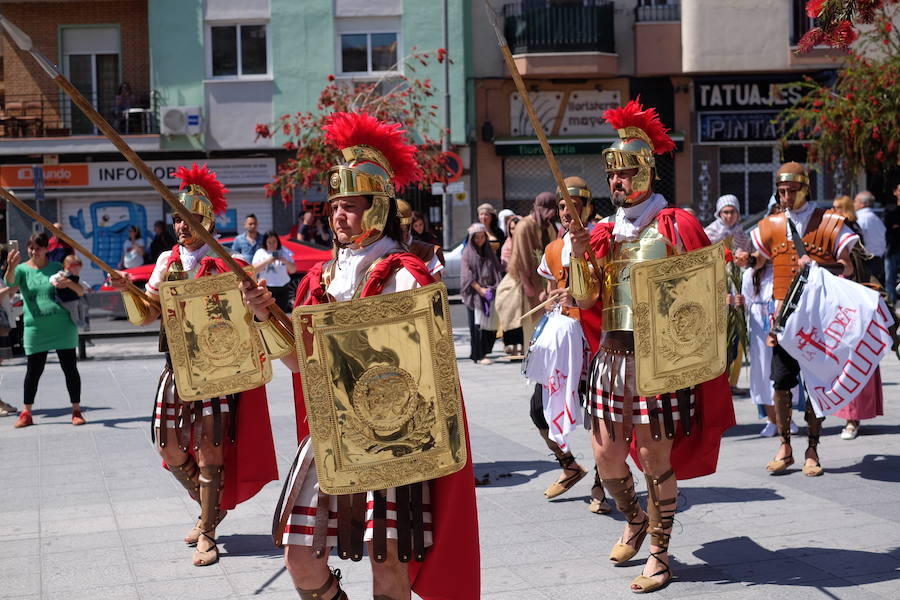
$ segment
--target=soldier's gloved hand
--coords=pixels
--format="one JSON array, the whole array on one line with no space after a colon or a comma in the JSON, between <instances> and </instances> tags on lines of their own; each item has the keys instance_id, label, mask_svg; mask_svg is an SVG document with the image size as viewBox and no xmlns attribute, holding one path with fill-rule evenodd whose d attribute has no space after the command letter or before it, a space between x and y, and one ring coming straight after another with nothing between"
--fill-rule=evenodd
<instances>
[{"instance_id":1,"label":"soldier's gloved hand","mask_svg":"<svg viewBox=\"0 0 900 600\"><path fill-rule=\"evenodd\" d=\"M577 231L571 231L570 233L572 245L572 255L578 257L583 257L588 250L590 239L590 233L585 229L583 228Z\"/></svg>"},{"instance_id":2,"label":"soldier's gloved hand","mask_svg":"<svg viewBox=\"0 0 900 600\"><path fill-rule=\"evenodd\" d=\"M805 266L811 262L812 260L809 255L805 255L799 259L797 264L801 267Z\"/></svg>"},{"instance_id":3,"label":"soldier's gloved hand","mask_svg":"<svg viewBox=\"0 0 900 600\"><path fill-rule=\"evenodd\" d=\"M244 302L253 313L258 321L266 321L270 316L269 306L273 305L275 301L271 293L267 288L266 279L260 279L255 285L244 280L240 285L241 292Z\"/></svg>"}]
</instances>

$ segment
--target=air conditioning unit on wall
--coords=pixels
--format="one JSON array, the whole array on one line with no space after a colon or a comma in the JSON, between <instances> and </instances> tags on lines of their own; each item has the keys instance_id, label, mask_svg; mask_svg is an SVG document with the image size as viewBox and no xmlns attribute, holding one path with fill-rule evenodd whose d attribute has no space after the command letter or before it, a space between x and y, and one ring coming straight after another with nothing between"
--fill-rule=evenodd
<instances>
[{"instance_id":1,"label":"air conditioning unit on wall","mask_svg":"<svg viewBox=\"0 0 900 600\"><path fill-rule=\"evenodd\" d=\"M201 133L201 125L202 121L200 107L161 107L160 112L160 117L161 133L164 135L195 135Z\"/></svg>"}]
</instances>

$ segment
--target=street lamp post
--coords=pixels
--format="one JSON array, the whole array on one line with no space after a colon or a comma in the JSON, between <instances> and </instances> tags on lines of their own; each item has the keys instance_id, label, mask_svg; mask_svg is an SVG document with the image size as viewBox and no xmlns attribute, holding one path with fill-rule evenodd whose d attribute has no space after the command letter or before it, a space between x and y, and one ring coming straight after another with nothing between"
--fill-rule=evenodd
<instances>
[{"instance_id":1,"label":"street lamp post","mask_svg":"<svg viewBox=\"0 0 900 600\"><path fill-rule=\"evenodd\" d=\"M444 97L444 131L442 137L442 151L445 156L449 149L449 134L451 121L450 106L450 96L449 59L445 58L443 62ZM442 201L443 239L443 246L449 249L453 243L452 236L452 212L451 195L447 192L446 183L443 187ZM448 0L443 0L442 4L443 32L443 49L449 52L448 17Z\"/></svg>"}]
</instances>

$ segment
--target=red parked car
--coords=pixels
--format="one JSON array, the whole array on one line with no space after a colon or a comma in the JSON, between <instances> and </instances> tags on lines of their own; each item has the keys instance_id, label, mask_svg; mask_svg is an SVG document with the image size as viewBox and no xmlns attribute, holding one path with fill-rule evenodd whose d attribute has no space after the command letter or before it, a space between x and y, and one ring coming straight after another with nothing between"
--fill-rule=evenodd
<instances>
[{"instance_id":1,"label":"red parked car","mask_svg":"<svg viewBox=\"0 0 900 600\"><path fill-rule=\"evenodd\" d=\"M295 286L304 275L316 264L331 258L331 249L300 241L285 235L280 237L282 246L292 252L297 270L293 277L290 285ZM152 273L154 264L146 264L137 267L121 270L131 275L132 280L138 288L143 288ZM235 237L226 237L219 240L222 245L229 249ZM114 291L107 280L99 291Z\"/></svg>"}]
</instances>

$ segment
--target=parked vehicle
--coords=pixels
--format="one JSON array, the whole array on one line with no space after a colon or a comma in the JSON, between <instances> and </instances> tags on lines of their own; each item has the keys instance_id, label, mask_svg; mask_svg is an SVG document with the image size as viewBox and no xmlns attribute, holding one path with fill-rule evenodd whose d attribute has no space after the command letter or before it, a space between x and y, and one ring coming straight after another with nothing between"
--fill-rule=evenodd
<instances>
[{"instance_id":1,"label":"parked vehicle","mask_svg":"<svg viewBox=\"0 0 900 600\"><path fill-rule=\"evenodd\" d=\"M316 264L331 257L331 249L296 240L286 235L280 237L282 246L291 251L298 271L291 277L294 285ZM154 267L153 263L121 270L129 274L136 286L143 287L149 279ZM229 237L218 240L223 246L230 249L235 237ZM112 291L108 278L99 291Z\"/></svg>"}]
</instances>

